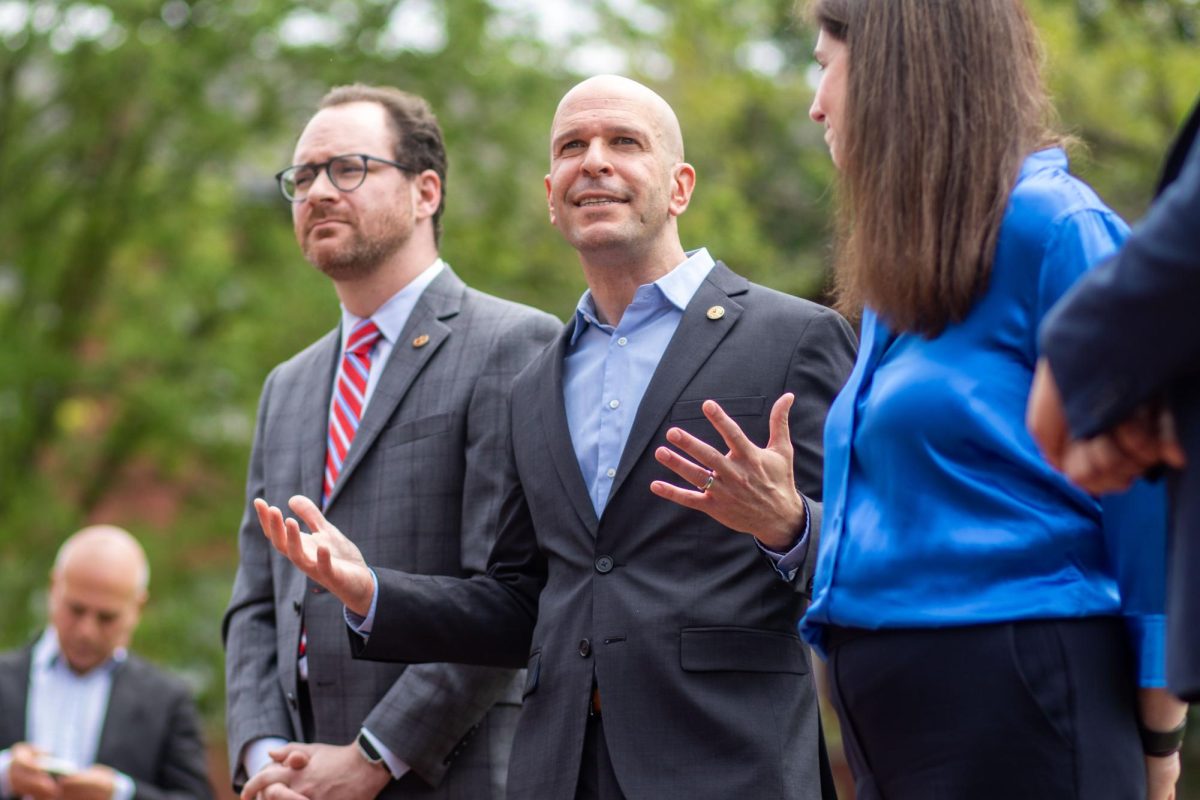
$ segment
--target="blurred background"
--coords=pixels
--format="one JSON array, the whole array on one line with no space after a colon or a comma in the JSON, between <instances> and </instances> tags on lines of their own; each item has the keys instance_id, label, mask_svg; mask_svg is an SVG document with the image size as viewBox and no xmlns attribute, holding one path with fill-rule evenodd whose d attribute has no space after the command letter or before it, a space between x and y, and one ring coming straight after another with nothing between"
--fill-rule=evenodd
<instances>
[{"instance_id":1,"label":"blurred background","mask_svg":"<svg viewBox=\"0 0 1200 800\"><path fill-rule=\"evenodd\" d=\"M45 621L45 580L59 542L87 522L124 524L144 542L152 563L151 600L133 647L188 679L199 698L213 755L215 785L224 791L223 674L219 624L237 562L236 534L258 391L269 369L336 324L339 309L328 282L301 258L272 175L289 163L294 139L328 86L355 81L398 85L430 100L445 130L450 161L443 255L472 286L567 316L583 288L575 256L546 221L544 187L550 118L561 94L584 75L617 71L645 81L675 105L699 179L695 199L681 223L685 247L707 246L731 267L771 287L821 300L827 283L832 171L819 127L806 118L817 76L810 54L814 37L788 0L315 0L110 0L106 2L0 0L0 649L30 641ZM1065 129L1080 138L1073 167L1130 220L1143 213L1171 135L1200 89L1200 8L1195 0L1026 0L1045 38L1048 77ZM1200 798L1200 734L1187 747L1183 798Z\"/></svg>"}]
</instances>

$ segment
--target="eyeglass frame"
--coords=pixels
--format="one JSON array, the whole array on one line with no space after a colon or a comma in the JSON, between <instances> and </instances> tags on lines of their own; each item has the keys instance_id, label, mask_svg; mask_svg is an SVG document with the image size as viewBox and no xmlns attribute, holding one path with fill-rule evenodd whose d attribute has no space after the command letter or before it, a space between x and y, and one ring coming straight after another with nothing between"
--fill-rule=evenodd
<instances>
[{"instance_id":1,"label":"eyeglass frame","mask_svg":"<svg viewBox=\"0 0 1200 800\"><path fill-rule=\"evenodd\" d=\"M361 187L370 171L368 167L368 162L373 161L389 165L408 173L415 174L421 172L410 165L379 157L361 153L349 153L335 156L323 162L296 164L289 166L275 174L275 180L280 191L287 201L293 204L305 202L308 198L308 192L302 198L290 197L284 187L283 178L287 173L304 168L314 169L314 181L321 172L325 173L333 187L344 193L351 193ZM331 170L332 164L337 161L346 158L358 158L363 160L363 172L361 180L352 188L347 189L339 185Z\"/></svg>"}]
</instances>

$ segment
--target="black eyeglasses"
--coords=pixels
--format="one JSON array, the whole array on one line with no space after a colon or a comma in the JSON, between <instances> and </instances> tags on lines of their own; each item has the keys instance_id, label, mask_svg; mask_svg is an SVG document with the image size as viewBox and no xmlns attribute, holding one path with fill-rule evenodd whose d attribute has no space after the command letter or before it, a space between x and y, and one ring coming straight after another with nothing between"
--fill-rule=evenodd
<instances>
[{"instance_id":1,"label":"black eyeglasses","mask_svg":"<svg viewBox=\"0 0 1200 800\"><path fill-rule=\"evenodd\" d=\"M348 154L336 156L323 163L293 165L276 174L276 178L281 192L288 201L297 203L305 201L313 184L323 169L334 187L343 192L352 192L362 185L369 171L367 163L373 161L389 165L406 172L417 173L415 169L405 164L365 154Z\"/></svg>"}]
</instances>

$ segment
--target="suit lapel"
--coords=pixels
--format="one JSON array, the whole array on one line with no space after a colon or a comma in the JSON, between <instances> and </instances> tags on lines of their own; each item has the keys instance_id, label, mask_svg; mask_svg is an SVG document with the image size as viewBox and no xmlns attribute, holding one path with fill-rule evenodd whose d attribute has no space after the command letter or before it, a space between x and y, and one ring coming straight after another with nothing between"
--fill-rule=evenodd
<instances>
[{"instance_id":1,"label":"suit lapel","mask_svg":"<svg viewBox=\"0 0 1200 800\"><path fill-rule=\"evenodd\" d=\"M28 646L19 652L12 669L6 669L0 672L0 749L8 748L13 743L27 740L26 723L27 702L32 655L32 647Z\"/></svg>"},{"instance_id":2,"label":"suit lapel","mask_svg":"<svg viewBox=\"0 0 1200 800\"><path fill-rule=\"evenodd\" d=\"M744 310L732 297L746 292L749 282L733 273L722 262L717 262L686 308L677 330L665 350L640 404L618 466L609 498L610 506L624 482L663 423L679 396L735 324ZM723 309L723 315L716 319L710 319L707 312L716 305Z\"/></svg>"},{"instance_id":3,"label":"suit lapel","mask_svg":"<svg viewBox=\"0 0 1200 800\"><path fill-rule=\"evenodd\" d=\"M131 731L136 731L135 711L141 701L139 688L129 674L129 661L117 665L113 673L109 697L99 740L97 744L96 761L103 764L125 763L120 750L123 743L129 744Z\"/></svg>"},{"instance_id":4,"label":"suit lapel","mask_svg":"<svg viewBox=\"0 0 1200 800\"><path fill-rule=\"evenodd\" d=\"M568 346L574 327L573 323L567 325L555 348L544 355L550 360L539 373L549 372L550 379L541 383L551 389L536 393L535 403L537 416L541 419L548 449L558 476L575 511L588 530L594 535L598 526L598 520L578 463L566 415L563 388L563 371Z\"/></svg>"},{"instance_id":5,"label":"suit lapel","mask_svg":"<svg viewBox=\"0 0 1200 800\"><path fill-rule=\"evenodd\" d=\"M300 448L301 494L319 501L323 488L329 424L329 414L334 376L341 353L341 326L325 336L313 354L312 374L316 382L300 401L301 407L299 419L319 421L314 424L305 425L296 433L304 440ZM279 502L268 497L269 502Z\"/></svg>"},{"instance_id":6,"label":"suit lapel","mask_svg":"<svg viewBox=\"0 0 1200 800\"><path fill-rule=\"evenodd\" d=\"M455 316L460 312L465 285L447 266L422 293L392 349L388 362L376 385L349 450L341 472L331 492L327 507L331 506L404 397L416 378L451 334L452 328L443 321Z\"/></svg>"}]
</instances>

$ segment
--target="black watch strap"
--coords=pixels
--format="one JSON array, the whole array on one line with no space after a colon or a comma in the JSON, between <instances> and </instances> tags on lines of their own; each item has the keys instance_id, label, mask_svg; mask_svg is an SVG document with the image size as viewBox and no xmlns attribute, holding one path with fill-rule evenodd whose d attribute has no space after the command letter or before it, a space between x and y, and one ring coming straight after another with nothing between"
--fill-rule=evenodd
<instances>
[{"instance_id":1,"label":"black watch strap","mask_svg":"<svg viewBox=\"0 0 1200 800\"><path fill-rule=\"evenodd\" d=\"M360 752L366 761L374 765L384 765L382 756L364 733L360 731L356 739L356 742Z\"/></svg>"},{"instance_id":2,"label":"black watch strap","mask_svg":"<svg viewBox=\"0 0 1200 800\"><path fill-rule=\"evenodd\" d=\"M1187 724L1186 716L1177 727L1169 731L1153 731L1139 725L1139 730L1144 754L1153 757L1165 757L1175 754L1181 749Z\"/></svg>"}]
</instances>

